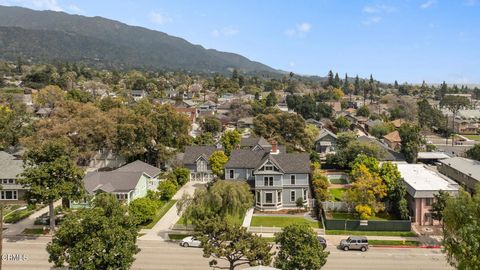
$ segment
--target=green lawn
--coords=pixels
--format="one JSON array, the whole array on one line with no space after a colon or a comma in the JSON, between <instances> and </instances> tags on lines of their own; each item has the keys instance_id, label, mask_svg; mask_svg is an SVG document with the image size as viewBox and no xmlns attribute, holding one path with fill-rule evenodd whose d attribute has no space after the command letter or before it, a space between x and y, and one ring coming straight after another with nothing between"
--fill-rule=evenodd
<instances>
[{"instance_id":1,"label":"green lawn","mask_svg":"<svg viewBox=\"0 0 480 270\"><path fill-rule=\"evenodd\" d=\"M313 228L322 228L322 226L321 222L308 220L302 217L298 217L270 216L253 216L251 223L251 226L258 227L262 226L265 227L285 227L289 225L294 224L304 223L312 227Z\"/></svg>"},{"instance_id":2,"label":"green lawn","mask_svg":"<svg viewBox=\"0 0 480 270\"><path fill-rule=\"evenodd\" d=\"M333 219L353 220L359 220L359 218L358 214L354 213L338 212L331 212ZM396 220L396 217L392 216L387 215L389 214L383 213L379 213L375 216L370 218L370 220L378 221L395 220Z\"/></svg>"},{"instance_id":3,"label":"green lawn","mask_svg":"<svg viewBox=\"0 0 480 270\"><path fill-rule=\"evenodd\" d=\"M480 141L480 135L462 135L465 137L472 140L479 141Z\"/></svg>"},{"instance_id":4,"label":"green lawn","mask_svg":"<svg viewBox=\"0 0 480 270\"><path fill-rule=\"evenodd\" d=\"M146 229L151 229L165 214L171 207L175 204L176 200L170 200L165 204L160 207L157 211L155 215L155 216L151 222L143 226L140 227Z\"/></svg>"},{"instance_id":5,"label":"green lawn","mask_svg":"<svg viewBox=\"0 0 480 270\"><path fill-rule=\"evenodd\" d=\"M342 199L342 194L347 190L344 188L331 188L333 189L329 189L329 192L331 197L333 201L341 201Z\"/></svg>"},{"instance_id":6,"label":"green lawn","mask_svg":"<svg viewBox=\"0 0 480 270\"><path fill-rule=\"evenodd\" d=\"M34 213L36 209L34 209L27 207L26 209L18 210L17 211L13 211L4 216L4 222L7 223L16 223L21 220L27 217L33 213Z\"/></svg>"},{"instance_id":7,"label":"green lawn","mask_svg":"<svg viewBox=\"0 0 480 270\"><path fill-rule=\"evenodd\" d=\"M421 243L417 241L411 241L393 240L370 240L368 241L370 245L379 245L398 246L420 246Z\"/></svg>"},{"instance_id":8,"label":"green lawn","mask_svg":"<svg viewBox=\"0 0 480 270\"><path fill-rule=\"evenodd\" d=\"M347 235L368 236L395 236L410 237L414 237L418 236L413 232L411 231L409 232L389 231L358 231L338 230L326 230L326 234L329 235Z\"/></svg>"},{"instance_id":9,"label":"green lawn","mask_svg":"<svg viewBox=\"0 0 480 270\"><path fill-rule=\"evenodd\" d=\"M348 180L346 179L329 179L329 182L332 184L349 184Z\"/></svg>"},{"instance_id":10,"label":"green lawn","mask_svg":"<svg viewBox=\"0 0 480 270\"><path fill-rule=\"evenodd\" d=\"M25 234L34 235L42 235L44 232L42 228L27 228L21 233Z\"/></svg>"}]
</instances>

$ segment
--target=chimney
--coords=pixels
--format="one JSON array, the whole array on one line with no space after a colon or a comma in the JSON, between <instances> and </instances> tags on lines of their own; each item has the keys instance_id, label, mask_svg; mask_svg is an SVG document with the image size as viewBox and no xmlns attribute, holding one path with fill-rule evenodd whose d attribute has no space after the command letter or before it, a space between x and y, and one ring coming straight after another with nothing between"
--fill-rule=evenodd
<instances>
[{"instance_id":1,"label":"chimney","mask_svg":"<svg viewBox=\"0 0 480 270\"><path fill-rule=\"evenodd\" d=\"M273 154L277 154L279 153L278 144L277 146L277 141L274 141L270 144L272 145L271 150L271 152L269 153Z\"/></svg>"}]
</instances>

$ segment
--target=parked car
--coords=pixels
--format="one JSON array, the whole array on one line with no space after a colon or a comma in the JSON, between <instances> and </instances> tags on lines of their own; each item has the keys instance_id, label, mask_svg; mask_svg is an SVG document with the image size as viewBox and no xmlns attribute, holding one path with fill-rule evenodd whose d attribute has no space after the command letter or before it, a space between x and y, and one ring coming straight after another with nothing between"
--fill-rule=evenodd
<instances>
[{"instance_id":1,"label":"parked car","mask_svg":"<svg viewBox=\"0 0 480 270\"><path fill-rule=\"evenodd\" d=\"M323 248L324 249L326 249L327 245L327 243L326 239L320 236L317 236L317 238L319 242Z\"/></svg>"},{"instance_id":2,"label":"parked car","mask_svg":"<svg viewBox=\"0 0 480 270\"><path fill-rule=\"evenodd\" d=\"M200 247L201 245L201 241L199 240L194 236L188 236L181 240L180 245L180 246L185 247Z\"/></svg>"},{"instance_id":3,"label":"parked car","mask_svg":"<svg viewBox=\"0 0 480 270\"><path fill-rule=\"evenodd\" d=\"M360 250L363 252L367 251L369 247L367 238L363 236L351 236L346 239L340 241L340 249L347 251L351 249L354 250Z\"/></svg>"}]
</instances>

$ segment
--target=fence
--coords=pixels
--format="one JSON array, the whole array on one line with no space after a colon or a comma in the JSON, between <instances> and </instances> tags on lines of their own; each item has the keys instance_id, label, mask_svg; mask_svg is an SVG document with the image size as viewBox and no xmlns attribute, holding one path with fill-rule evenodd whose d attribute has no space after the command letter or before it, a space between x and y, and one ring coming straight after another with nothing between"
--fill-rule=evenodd
<instances>
[{"instance_id":1,"label":"fence","mask_svg":"<svg viewBox=\"0 0 480 270\"><path fill-rule=\"evenodd\" d=\"M328 212L347 212L352 209L349 209L349 205L345 202L325 201L320 203L322 204L322 207L323 209Z\"/></svg>"},{"instance_id":2,"label":"fence","mask_svg":"<svg viewBox=\"0 0 480 270\"><path fill-rule=\"evenodd\" d=\"M257 227L250 227L249 226L248 231L254 233L259 233L261 234L266 233L270 234L271 233L277 233L282 231L282 227L266 227L261 226ZM316 228L313 230L318 234L325 234L324 231L324 229Z\"/></svg>"},{"instance_id":3,"label":"fence","mask_svg":"<svg viewBox=\"0 0 480 270\"><path fill-rule=\"evenodd\" d=\"M348 220L326 219L325 222L325 226L327 230L345 230L368 231L411 231L411 222L408 220L400 220L378 221L372 221Z\"/></svg>"}]
</instances>

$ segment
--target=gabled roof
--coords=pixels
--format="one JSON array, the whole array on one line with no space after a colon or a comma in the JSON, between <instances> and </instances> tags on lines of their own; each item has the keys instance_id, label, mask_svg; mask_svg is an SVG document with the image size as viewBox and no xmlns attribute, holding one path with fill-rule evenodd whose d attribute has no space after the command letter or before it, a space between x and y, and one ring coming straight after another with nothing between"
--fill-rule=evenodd
<instances>
[{"instance_id":1,"label":"gabled roof","mask_svg":"<svg viewBox=\"0 0 480 270\"><path fill-rule=\"evenodd\" d=\"M263 164L269 159L276 165L281 168L278 168L286 173L310 173L310 162L308 153L283 153L272 155L267 151L253 151L246 149L238 149L233 151L232 151L229 162L225 165L225 168L235 168L256 169Z\"/></svg>"},{"instance_id":2,"label":"gabled roof","mask_svg":"<svg viewBox=\"0 0 480 270\"><path fill-rule=\"evenodd\" d=\"M255 145L259 145L263 148L267 147L271 147L271 145L265 138L261 137L249 137L247 138L242 138L240 144L241 147L254 147Z\"/></svg>"},{"instance_id":3,"label":"gabled roof","mask_svg":"<svg viewBox=\"0 0 480 270\"><path fill-rule=\"evenodd\" d=\"M438 161L448 166L453 168L458 171L462 172L463 174L468 175L478 181L480 181L480 161L478 161L461 157L451 157L453 158L443 159Z\"/></svg>"},{"instance_id":4,"label":"gabled roof","mask_svg":"<svg viewBox=\"0 0 480 270\"><path fill-rule=\"evenodd\" d=\"M325 129L320 130L320 132L318 136L317 137L317 141L320 140L326 136L329 135L336 139L337 137L337 135L333 133L333 132L328 129L324 128Z\"/></svg>"},{"instance_id":5,"label":"gabled roof","mask_svg":"<svg viewBox=\"0 0 480 270\"><path fill-rule=\"evenodd\" d=\"M372 143L378 145L384 152L383 158L382 156L376 157L381 161L403 161L405 160L404 156L400 153L393 150L383 143L377 140L376 138L372 137L364 136L360 136L357 140L361 142L370 143Z\"/></svg>"},{"instance_id":6,"label":"gabled roof","mask_svg":"<svg viewBox=\"0 0 480 270\"><path fill-rule=\"evenodd\" d=\"M158 168L139 160L135 160L137 161L132 162L121 167L115 170L115 171L122 172L143 172L149 176L151 177L155 177L159 175L161 173L161 169Z\"/></svg>"},{"instance_id":7,"label":"gabled roof","mask_svg":"<svg viewBox=\"0 0 480 270\"><path fill-rule=\"evenodd\" d=\"M185 149L185 155L184 153L183 163L186 164L194 164L198 158L202 155L208 159L214 151L221 150L223 149L219 149L215 146L187 146Z\"/></svg>"},{"instance_id":8,"label":"gabled roof","mask_svg":"<svg viewBox=\"0 0 480 270\"><path fill-rule=\"evenodd\" d=\"M253 151L249 149L236 149L232 151L232 152L229 160L225 166L227 168L244 168L253 169L257 167L262 160L267 154L267 152L263 151Z\"/></svg>"},{"instance_id":9,"label":"gabled roof","mask_svg":"<svg viewBox=\"0 0 480 270\"><path fill-rule=\"evenodd\" d=\"M95 172L87 173L83 179L85 188L88 193L92 194L100 190L106 192L127 192L135 189L141 177L145 173L141 172L131 172L113 171L108 172Z\"/></svg>"},{"instance_id":10,"label":"gabled roof","mask_svg":"<svg viewBox=\"0 0 480 270\"><path fill-rule=\"evenodd\" d=\"M7 153L3 151L0 151L0 179L15 179L19 177L16 177L24 171L23 165L23 161L20 159L18 159L14 156Z\"/></svg>"},{"instance_id":11,"label":"gabled roof","mask_svg":"<svg viewBox=\"0 0 480 270\"><path fill-rule=\"evenodd\" d=\"M383 136L383 138L391 142L401 142L401 139L398 131L395 130L395 131L389 133Z\"/></svg>"},{"instance_id":12,"label":"gabled roof","mask_svg":"<svg viewBox=\"0 0 480 270\"><path fill-rule=\"evenodd\" d=\"M272 155L268 155L267 158L272 160L274 163L278 164L281 170L286 173L310 173L310 158L308 153L283 153L285 154Z\"/></svg>"}]
</instances>

